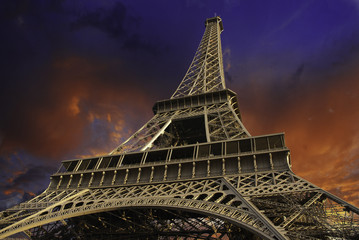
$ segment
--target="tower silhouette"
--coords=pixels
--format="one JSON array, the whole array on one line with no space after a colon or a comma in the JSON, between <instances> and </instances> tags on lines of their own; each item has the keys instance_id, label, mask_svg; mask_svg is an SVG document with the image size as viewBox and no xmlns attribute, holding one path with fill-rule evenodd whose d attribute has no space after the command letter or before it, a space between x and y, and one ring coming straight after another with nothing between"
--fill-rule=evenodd
<instances>
[{"instance_id":1,"label":"tower silhouette","mask_svg":"<svg viewBox=\"0 0 359 240\"><path fill-rule=\"evenodd\" d=\"M328 192L294 174L291 169L290 150L285 146L284 133L256 136L251 136L242 123L236 94L225 86L220 35L224 28L220 16L205 20L205 32L191 64L182 81L170 99L156 102L153 108L154 116L141 128L108 155L96 157L63 161L59 170L51 176L49 187L41 194L28 201L1 212L0 225L0 240L21 232L32 239L359 239L359 209Z\"/></svg>"}]
</instances>

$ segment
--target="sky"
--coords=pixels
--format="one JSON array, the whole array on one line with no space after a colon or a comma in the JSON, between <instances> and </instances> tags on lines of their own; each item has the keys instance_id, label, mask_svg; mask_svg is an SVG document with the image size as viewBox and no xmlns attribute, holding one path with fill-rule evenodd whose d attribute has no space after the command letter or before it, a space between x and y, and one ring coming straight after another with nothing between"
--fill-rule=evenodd
<instances>
[{"instance_id":1,"label":"sky","mask_svg":"<svg viewBox=\"0 0 359 240\"><path fill-rule=\"evenodd\" d=\"M220 16L223 21L222 46L227 87L237 93L243 122L252 136L285 132L286 143L291 151L292 170L299 176L359 207L359 66L359 0L270 0L211 1L203 0L142 0L126 1L112 0L1 0L0 5L0 210L39 194L48 186L50 176L58 169L62 160L105 154L110 152L153 116L152 107L156 101L169 98L183 78L191 62L205 29L204 23L206 18Z\"/></svg>"}]
</instances>

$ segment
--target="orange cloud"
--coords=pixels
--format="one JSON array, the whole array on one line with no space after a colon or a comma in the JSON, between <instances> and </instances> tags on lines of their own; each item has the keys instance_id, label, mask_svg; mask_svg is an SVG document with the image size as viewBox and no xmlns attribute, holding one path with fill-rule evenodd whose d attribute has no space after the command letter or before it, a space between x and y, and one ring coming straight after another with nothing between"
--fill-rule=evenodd
<instances>
[{"instance_id":1,"label":"orange cloud","mask_svg":"<svg viewBox=\"0 0 359 240\"><path fill-rule=\"evenodd\" d=\"M111 70L118 63L121 70L121 63L117 62L104 64L98 61L77 57L69 57L56 60L47 74L48 81L38 95L39 100L28 99L23 108L18 109L15 117L16 121L9 121L9 125L6 129L5 136L0 152L5 153L10 153L16 150L21 149L31 154L45 158L60 160L69 154L100 153L109 152L118 145L121 138L127 135L127 130L124 134L124 122L142 115L148 118L151 113L151 108L154 101L147 95L148 91L136 85L132 75L122 71L123 79L115 79ZM126 128L137 127L137 122L126 123ZM106 125L95 124L99 122L106 122ZM102 142L95 141L97 136ZM96 144L91 144L91 140L96 142Z\"/></svg>"},{"instance_id":2,"label":"orange cloud","mask_svg":"<svg viewBox=\"0 0 359 240\"><path fill-rule=\"evenodd\" d=\"M4 191L3 190L3 194L8 196L11 195L11 194L16 192L22 194L23 196L24 192L22 189L8 189Z\"/></svg>"},{"instance_id":3,"label":"orange cloud","mask_svg":"<svg viewBox=\"0 0 359 240\"><path fill-rule=\"evenodd\" d=\"M69 105L69 109L71 113L75 116L79 114L80 112L79 103L80 99L78 97L74 96L71 100Z\"/></svg>"},{"instance_id":4,"label":"orange cloud","mask_svg":"<svg viewBox=\"0 0 359 240\"><path fill-rule=\"evenodd\" d=\"M291 151L293 170L296 174L358 206L359 202L359 124L359 113L358 102L359 84L357 80L359 76L359 71L353 71L336 75L317 84L308 80L309 84L296 84L297 88L289 88L287 93L283 94L254 80L250 82L246 89L250 92L245 93L246 102L242 103L242 114L245 125L253 135L257 135L278 132L285 132L286 142Z\"/></svg>"},{"instance_id":5,"label":"orange cloud","mask_svg":"<svg viewBox=\"0 0 359 240\"><path fill-rule=\"evenodd\" d=\"M15 178L23 174L27 171L27 169L23 169L21 170L17 170L13 172L12 173L12 177L11 177L7 179L7 183L9 184L13 183Z\"/></svg>"}]
</instances>

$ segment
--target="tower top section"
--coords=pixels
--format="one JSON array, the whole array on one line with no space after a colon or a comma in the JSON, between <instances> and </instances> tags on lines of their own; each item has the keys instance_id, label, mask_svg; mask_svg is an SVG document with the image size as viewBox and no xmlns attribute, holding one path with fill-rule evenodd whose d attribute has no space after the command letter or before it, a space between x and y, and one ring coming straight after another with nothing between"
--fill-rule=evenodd
<instances>
[{"instance_id":1,"label":"tower top section","mask_svg":"<svg viewBox=\"0 0 359 240\"><path fill-rule=\"evenodd\" d=\"M208 24L212 22L219 23L220 30L222 33L223 29L223 24L222 19L218 16L215 17L206 19L205 24L206 28Z\"/></svg>"},{"instance_id":2,"label":"tower top section","mask_svg":"<svg viewBox=\"0 0 359 240\"><path fill-rule=\"evenodd\" d=\"M208 18L205 22L205 26L206 28L204 34L197 50L190 66L186 74L175 92L171 98L178 98L224 90L225 86L222 51L220 35L223 30L223 26L222 19L217 16L212 18Z\"/></svg>"}]
</instances>

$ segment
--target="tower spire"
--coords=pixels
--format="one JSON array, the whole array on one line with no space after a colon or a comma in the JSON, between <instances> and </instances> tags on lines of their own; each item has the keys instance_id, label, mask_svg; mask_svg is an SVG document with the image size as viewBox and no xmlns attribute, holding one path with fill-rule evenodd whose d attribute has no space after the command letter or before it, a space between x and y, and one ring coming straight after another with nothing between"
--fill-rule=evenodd
<instances>
[{"instance_id":1,"label":"tower spire","mask_svg":"<svg viewBox=\"0 0 359 240\"><path fill-rule=\"evenodd\" d=\"M171 98L176 98L185 96L217 91L225 89L225 81L224 76L222 52L220 35L223 30L223 26L222 19L217 16L212 18L208 18L205 22L206 29L190 66L182 81L174 93Z\"/></svg>"}]
</instances>

